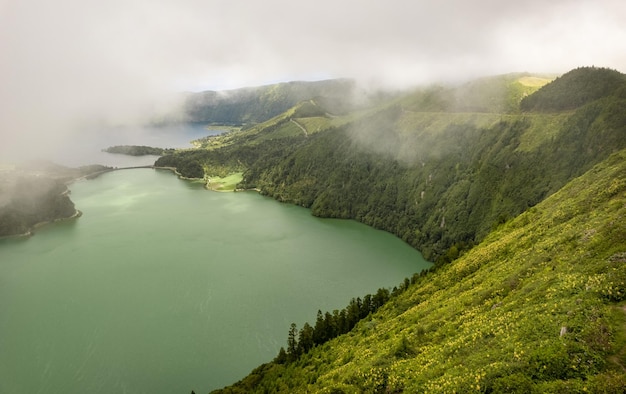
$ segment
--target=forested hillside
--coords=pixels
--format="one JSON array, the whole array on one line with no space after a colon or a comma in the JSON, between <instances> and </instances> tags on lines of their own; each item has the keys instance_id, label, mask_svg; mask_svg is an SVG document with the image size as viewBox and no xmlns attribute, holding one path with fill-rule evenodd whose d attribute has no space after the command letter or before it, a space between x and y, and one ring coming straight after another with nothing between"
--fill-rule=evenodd
<instances>
[{"instance_id":1,"label":"forested hillside","mask_svg":"<svg viewBox=\"0 0 626 394\"><path fill-rule=\"evenodd\" d=\"M76 168L69 168L47 162L37 161L23 164L19 167L0 170L0 237L27 234L38 224L73 217L78 213L69 197L69 191L65 183L77 178L106 171L106 167L95 165Z\"/></svg>"},{"instance_id":2,"label":"forested hillside","mask_svg":"<svg viewBox=\"0 0 626 394\"><path fill-rule=\"evenodd\" d=\"M351 301L344 311L321 312L302 328L286 327L286 346L272 362L259 367L243 380L221 392L330 392L334 393L461 392L622 392L626 384L626 319L622 308L626 292L626 229L623 218L626 213L626 78L618 71L591 67L575 69L558 78L516 74L478 80L457 87L439 86L420 89L340 116L330 114L318 98L304 100L289 110L251 128L201 140L200 148L163 157L156 164L184 168L191 163L207 177L243 173L238 188L253 189L282 201L309 207L315 216L355 219L397 235L437 263L431 271L406 280L395 291L372 295Z\"/></svg>"},{"instance_id":3,"label":"forested hillside","mask_svg":"<svg viewBox=\"0 0 626 394\"><path fill-rule=\"evenodd\" d=\"M290 360L287 356L256 368L249 376L232 386L215 392L226 393L308 393L441 393L623 393L626 385L626 317L623 303L626 298L626 150L622 150L602 162L545 200L488 235L482 243L453 262L414 279L399 295L362 320L348 333L298 354L299 342L306 341L306 330L296 330L295 345L286 339L285 344L297 353Z\"/></svg>"},{"instance_id":4,"label":"forested hillside","mask_svg":"<svg viewBox=\"0 0 626 394\"><path fill-rule=\"evenodd\" d=\"M554 82L532 95L524 98L521 103L521 109L527 111L541 111L545 112L571 110L589 103L602 97L615 96L626 98L626 91L624 87L626 76L617 71L603 68L591 68L579 68L569 72L558 78Z\"/></svg>"},{"instance_id":5,"label":"forested hillside","mask_svg":"<svg viewBox=\"0 0 626 394\"><path fill-rule=\"evenodd\" d=\"M156 165L203 168L207 176L243 172L243 179L238 188L255 189L278 200L310 207L314 216L350 218L393 233L421 251L427 259L441 263L449 261L482 240L490 231L533 206L614 152L626 146L626 98L620 97L625 78L615 71L596 68L582 68L571 72L538 90L540 83L528 83L530 76L510 76L483 80L452 88L428 88L371 108L339 117L329 115L313 100L302 103L289 111L251 129L208 139L201 149L182 152L159 159ZM586 101L575 109L546 113L541 110L521 112L519 107L504 113L493 112L502 107L492 104L506 98L524 103L537 95L541 98L547 90L554 100L568 102L575 91L589 85L597 86L599 80L612 89L602 89L603 95ZM483 112L467 112L469 98L480 104ZM442 98L457 97L456 105L442 104ZM568 89L567 82L573 79L576 83ZM554 91L562 92L563 97L554 97ZM306 104L307 111L299 111Z\"/></svg>"}]
</instances>

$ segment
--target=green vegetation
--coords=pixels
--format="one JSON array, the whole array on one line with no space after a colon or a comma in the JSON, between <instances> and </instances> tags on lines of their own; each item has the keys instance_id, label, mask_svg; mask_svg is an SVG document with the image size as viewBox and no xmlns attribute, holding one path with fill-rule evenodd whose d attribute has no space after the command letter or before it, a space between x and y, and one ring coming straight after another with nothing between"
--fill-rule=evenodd
<instances>
[{"instance_id":1,"label":"green vegetation","mask_svg":"<svg viewBox=\"0 0 626 394\"><path fill-rule=\"evenodd\" d=\"M622 114L626 99L611 94L590 102L572 111L546 114L541 112L521 113L517 110L501 113L490 112L497 97L516 97L518 104L523 98L518 89L528 76L510 76L488 79L456 88L428 88L358 113L342 116L320 115L314 100L305 102L266 122L239 132L208 138L202 149L179 152L159 159L156 164L181 168L197 160L209 177L244 172L238 189L255 189L278 200L309 207L316 216L354 219L396 235L421 251L428 260L443 264L459 251L466 250L482 240L491 230L533 206L617 150L626 147L626 117ZM488 92L476 101L485 112L453 112L448 105L435 104L433 90L440 97L481 97L477 92ZM577 71L588 74L593 82L604 76L614 82L614 72L591 68ZM564 76L545 86L530 97L569 79ZM434 108L448 112L429 112Z\"/></svg>"},{"instance_id":2,"label":"green vegetation","mask_svg":"<svg viewBox=\"0 0 626 394\"><path fill-rule=\"evenodd\" d=\"M343 334L350 332L358 322L376 311L392 299L398 296L409 287L410 283L408 277L399 288L395 286L391 294L388 289L381 288L373 295L369 294L361 298L353 298L345 309L323 313L319 309L317 313L317 317L314 327L307 323L298 331L295 322L291 325L287 341L287 350L281 348L274 362L278 364L293 363L308 352L314 347L321 345ZM417 275L413 278L415 282Z\"/></svg>"},{"instance_id":3,"label":"green vegetation","mask_svg":"<svg viewBox=\"0 0 626 394\"><path fill-rule=\"evenodd\" d=\"M353 330L322 345L314 346L291 362L272 362L259 367L237 384L219 391L223 393L276 392L380 393L397 392L622 392L626 384L626 329L623 303L626 298L626 228L622 220L626 214L626 149L613 155L542 202L490 234L482 243L453 262L416 278L402 293L355 325Z\"/></svg>"},{"instance_id":4,"label":"green vegetation","mask_svg":"<svg viewBox=\"0 0 626 394\"><path fill-rule=\"evenodd\" d=\"M102 150L109 153L122 154L134 156L153 155L160 156L173 153L175 149L166 149L146 146L132 145L120 145L116 146L112 146Z\"/></svg>"},{"instance_id":5,"label":"green vegetation","mask_svg":"<svg viewBox=\"0 0 626 394\"><path fill-rule=\"evenodd\" d=\"M2 180L3 186L0 190L0 196L5 203L0 208L0 236L20 235L29 233L32 229L37 224L74 216L76 212L74 205L67 195L67 187L61 182L51 179L45 179L35 176L21 176L8 186L5 179Z\"/></svg>"},{"instance_id":6,"label":"green vegetation","mask_svg":"<svg viewBox=\"0 0 626 394\"><path fill-rule=\"evenodd\" d=\"M204 169L202 165L199 161L195 160L186 161L177 166L177 170L179 174L183 177L188 178L195 179L204 177Z\"/></svg>"},{"instance_id":7,"label":"green vegetation","mask_svg":"<svg viewBox=\"0 0 626 394\"><path fill-rule=\"evenodd\" d=\"M290 108L303 101L319 97L319 103L326 108L331 108L335 111L344 112L353 108L349 99L355 88L354 82L349 80L328 80L313 82L293 82L219 92L209 91L198 93L190 93L187 98L185 108L188 120L194 122L213 123L225 125L233 125L254 124L265 121L286 111Z\"/></svg>"},{"instance_id":8,"label":"green vegetation","mask_svg":"<svg viewBox=\"0 0 626 394\"><path fill-rule=\"evenodd\" d=\"M499 76L478 79L454 88L440 86L419 90L412 94L400 99L399 102L405 110L421 112L453 112L476 113L519 113L519 104L521 100L552 80L550 77L534 76L527 74L508 74Z\"/></svg>"},{"instance_id":9,"label":"green vegetation","mask_svg":"<svg viewBox=\"0 0 626 394\"><path fill-rule=\"evenodd\" d=\"M70 168L43 161L33 161L0 172L0 237L28 234L38 225L48 222L75 217L78 213L70 199L66 183L74 179L88 176L110 170L110 168L98 165Z\"/></svg>"},{"instance_id":10,"label":"green vegetation","mask_svg":"<svg viewBox=\"0 0 626 394\"><path fill-rule=\"evenodd\" d=\"M548 112L570 110L575 109L601 98L615 95L625 97L626 91L624 87L626 77L617 71L605 68L583 67L571 71L558 78L552 83L542 88L535 94L524 98L519 106L525 111L537 111Z\"/></svg>"},{"instance_id":11,"label":"green vegetation","mask_svg":"<svg viewBox=\"0 0 626 394\"><path fill-rule=\"evenodd\" d=\"M626 199L626 94L626 77L616 71L591 67L576 69L550 82L552 77L515 74L478 80L458 87L435 86L377 101L375 105L348 113L329 111L320 98L307 100L262 123L232 133L207 139L200 149L178 153L158 160L178 167L194 160L203 165L206 175L244 174L237 188L257 190L278 200L311 208L313 215L354 219L392 233L419 249L436 267L401 284L385 305L361 317L357 298L343 311L327 312L332 333L317 329L321 312L316 323L289 329L286 347L272 363L261 366L227 392L621 392L626 383L626 337L622 304L625 292L626 230L622 224Z\"/></svg>"},{"instance_id":12,"label":"green vegetation","mask_svg":"<svg viewBox=\"0 0 626 394\"><path fill-rule=\"evenodd\" d=\"M225 177L217 177L219 176L210 177L206 185L208 189L216 191L235 191L237 184L241 183L242 177L242 173L235 173Z\"/></svg>"}]
</instances>

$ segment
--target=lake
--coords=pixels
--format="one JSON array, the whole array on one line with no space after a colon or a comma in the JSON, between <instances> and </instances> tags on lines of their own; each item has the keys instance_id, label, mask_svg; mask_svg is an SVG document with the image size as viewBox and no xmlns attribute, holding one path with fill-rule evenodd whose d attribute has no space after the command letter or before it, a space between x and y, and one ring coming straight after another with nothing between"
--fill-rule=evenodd
<instances>
[{"instance_id":1,"label":"lake","mask_svg":"<svg viewBox=\"0 0 626 394\"><path fill-rule=\"evenodd\" d=\"M314 218L307 209L277 202L253 192L221 193L206 191L201 184L185 181L164 170L140 169L118 171L71 184L71 198L84 215L78 219L44 226L30 239L0 239L0 393L167 393L202 393L236 382L261 363L271 361L286 341L290 323L315 323L317 310L343 309L352 298L400 284L403 279L430 266L419 253L394 236L352 221Z\"/></svg>"},{"instance_id":2,"label":"lake","mask_svg":"<svg viewBox=\"0 0 626 394\"><path fill-rule=\"evenodd\" d=\"M94 127L85 129L82 133L74 136L71 141L65 141L61 146L46 152L45 156L41 157L56 163L71 167L93 164L98 164L116 167L125 167L147 165L153 164L158 156L132 156L117 154L109 154L101 150L116 145L144 145L163 148L193 148L190 141L211 135L221 134L225 129L212 129L205 125L184 123L158 127L152 126L142 126L106 127L100 128ZM24 160L21 156L17 161Z\"/></svg>"}]
</instances>

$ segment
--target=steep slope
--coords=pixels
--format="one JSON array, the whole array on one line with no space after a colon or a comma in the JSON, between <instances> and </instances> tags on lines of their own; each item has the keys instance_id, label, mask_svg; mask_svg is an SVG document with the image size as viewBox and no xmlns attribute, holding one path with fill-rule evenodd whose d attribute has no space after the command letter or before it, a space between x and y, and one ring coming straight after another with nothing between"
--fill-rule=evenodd
<instances>
[{"instance_id":1,"label":"steep slope","mask_svg":"<svg viewBox=\"0 0 626 394\"><path fill-rule=\"evenodd\" d=\"M390 392L622 392L626 384L626 329L623 303L626 295L626 149L613 155L536 206L490 234L482 243L452 263L421 277L402 294L362 321L349 333L311 350L296 361L285 364L272 363L261 366L240 382L219 392L225 393L262 392L325 392L329 393Z\"/></svg>"}]
</instances>

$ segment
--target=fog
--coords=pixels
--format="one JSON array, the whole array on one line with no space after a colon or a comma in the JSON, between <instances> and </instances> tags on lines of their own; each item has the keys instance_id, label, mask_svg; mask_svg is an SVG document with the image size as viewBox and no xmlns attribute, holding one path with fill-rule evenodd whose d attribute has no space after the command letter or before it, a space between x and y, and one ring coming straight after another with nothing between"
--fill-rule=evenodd
<instances>
[{"instance_id":1,"label":"fog","mask_svg":"<svg viewBox=\"0 0 626 394\"><path fill-rule=\"evenodd\" d=\"M166 116L178 115L180 92L229 89L292 80L311 80L342 77L354 78L367 86L395 88L440 81L462 81L473 77L518 71L561 73L578 66L595 65L626 71L626 6L622 0L571 0L502 2L497 0L397 1L327 1L307 2L268 0L262 2L209 0L57 0L0 0L0 161L62 152L67 145L109 134L112 126L124 126L141 137L141 125Z\"/></svg>"}]
</instances>

